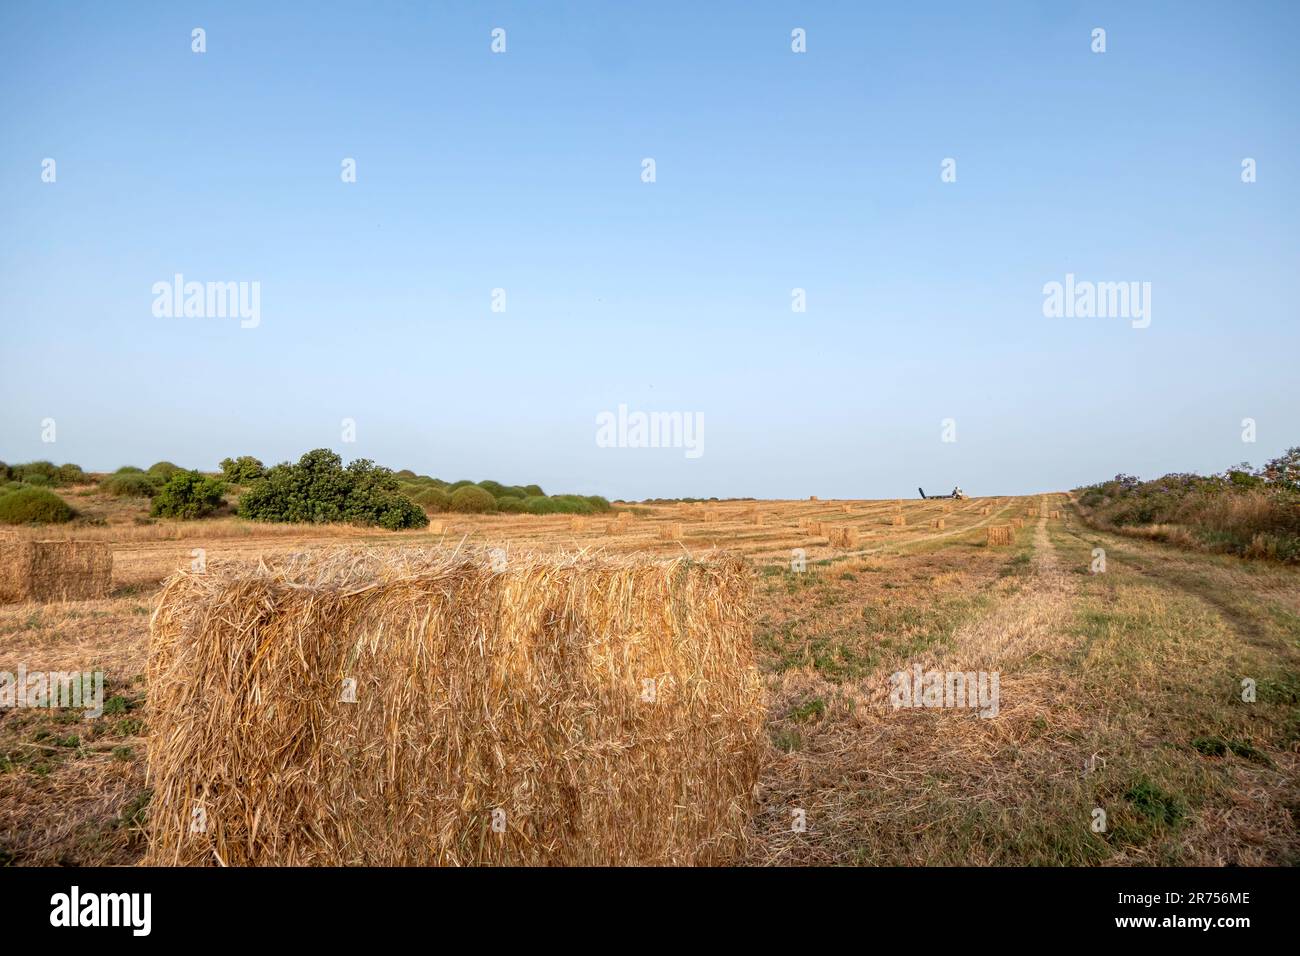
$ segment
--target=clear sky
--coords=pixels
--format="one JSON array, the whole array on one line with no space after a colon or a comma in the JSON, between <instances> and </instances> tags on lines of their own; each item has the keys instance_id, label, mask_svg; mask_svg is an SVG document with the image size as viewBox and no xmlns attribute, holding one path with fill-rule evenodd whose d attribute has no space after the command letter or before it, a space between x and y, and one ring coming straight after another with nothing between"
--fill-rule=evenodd
<instances>
[{"instance_id":1,"label":"clear sky","mask_svg":"<svg viewBox=\"0 0 1300 956\"><path fill-rule=\"evenodd\" d=\"M1300 4L1290 3L384 3L5 3L0 23L0 459L73 461L96 471L166 459L207 470L228 454L281 461L318 446L441 477L540 483L546 490L642 496L893 497L960 484L972 495L1063 489L1125 472L1146 476L1261 461L1300 441L1298 273L1300 269ZM1151 283L1149 328L1121 318L1045 318L1043 286L1073 273L1079 281ZM260 320L155 316L153 286L180 273L187 281L260 283ZM619 407L703 416L702 451L597 446L596 418ZM805 29L807 53L791 52L792 29ZM192 53L192 28L206 30L206 53ZM791 311L793 288L806 289L807 312ZM1257 182L1242 183L1242 159L1256 160ZM342 182L343 159L356 159L356 183ZM956 159L956 182L940 181L944 159ZM1091 52L1095 27L1106 29L1106 52ZM1257 443L1241 441L1246 417L1256 420ZM506 52L490 50L495 27L506 30ZM655 159L655 182L642 182L642 159ZM506 290L506 311L491 311L494 288ZM342 442L342 419L355 420L355 442ZM42 442L43 420L54 419L56 442ZM55 159L55 182L42 182L44 159Z\"/></svg>"}]
</instances>

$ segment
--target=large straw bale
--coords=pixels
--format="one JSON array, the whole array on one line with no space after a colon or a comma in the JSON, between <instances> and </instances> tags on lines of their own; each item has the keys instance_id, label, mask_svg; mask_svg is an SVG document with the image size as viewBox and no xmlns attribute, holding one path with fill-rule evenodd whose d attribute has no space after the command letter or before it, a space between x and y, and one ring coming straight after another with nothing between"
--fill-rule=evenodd
<instances>
[{"instance_id":1,"label":"large straw bale","mask_svg":"<svg viewBox=\"0 0 1300 956\"><path fill-rule=\"evenodd\" d=\"M684 537L684 524L674 522L665 524L659 525L659 538L662 540L682 540Z\"/></svg>"},{"instance_id":2,"label":"large straw bale","mask_svg":"<svg viewBox=\"0 0 1300 956\"><path fill-rule=\"evenodd\" d=\"M1008 545L1012 544L1012 527L1008 525L987 526L987 545Z\"/></svg>"},{"instance_id":3,"label":"large straw bale","mask_svg":"<svg viewBox=\"0 0 1300 956\"><path fill-rule=\"evenodd\" d=\"M716 864L734 860L743 850L759 767L764 709L751 636L752 577L739 559L724 557L709 562L514 555L502 571L481 554L438 550L377 554L346 551L175 575L165 584L150 626L149 864L204 865ZM354 679L355 695L340 692Z\"/></svg>"},{"instance_id":4,"label":"large straw bale","mask_svg":"<svg viewBox=\"0 0 1300 956\"><path fill-rule=\"evenodd\" d=\"M906 520L904 515L899 514L891 516L889 523L893 526L905 526Z\"/></svg>"},{"instance_id":5,"label":"large straw bale","mask_svg":"<svg viewBox=\"0 0 1300 956\"><path fill-rule=\"evenodd\" d=\"M945 519L941 517L939 518L935 518L932 523L933 527L938 530L943 530L945 527Z\"/></svg>"},{"instance_id":6,"label":"large straw bale","mask_svg":"<svg viewBox=\"0 0 1300 956\"><path fill-rule=\"evenodd\" d=\"M852 548L857 546L858 538L858 533L855 528L841 526L828 528L828 536L830 545L839 548Z\"/></svg>"},{"instance_id":7,"label":"large straw bale","mask_svg":"<svg viewBox=\"0 0 1300 956\"><path fill-rule=\"evenodd\" d=\"M101 543L64 540L33 540L14 535L0 536L0 603L31 601L46 602L100 598L107 596L111 589L113 557L109 546Z\"/></svg>"}]
</instances>

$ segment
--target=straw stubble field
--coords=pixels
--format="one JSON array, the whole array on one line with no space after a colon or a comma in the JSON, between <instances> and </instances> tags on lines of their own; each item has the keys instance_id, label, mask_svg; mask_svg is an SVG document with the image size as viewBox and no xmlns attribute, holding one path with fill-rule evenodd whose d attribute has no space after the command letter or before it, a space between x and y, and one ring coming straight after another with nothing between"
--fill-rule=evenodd
<instances>
[{"instance_id":1,"label":"straw stubble field","mask_svg":"<svg viewBox=\"0 0 1300 956\"><path fill-rule=\"evenodd\" d=\"M761 688L757 781L744 830L715 856L650 852L641 832L637 852L624 856L612 841L604 857L562 847L564 826L541 834L558 862L731 860L748 864L1040 864L1289 863L1297 860L1296 701L1299 686L1300 590L1294 570L1179 552L1082 528L1062 495L941 501L711 502L704 507L634 506L607 520L525 516L439 516L442 528L418 534L339 528L253 526L232 520L139 526L124 520L68 535L112 546L114 591L106 599L0 606L0 669L105 670L108 706L97 720L66 713L9 710L0 715L0 863L135 863L144 858L149 812L173 818L179 805L144 777L149 738L161 755L146 680L150 621L164 579L202 557L216 568L344 547L374 552L412 548L500 549L510 562L547 554L616 562L708 560L722 550L742 560L755 589L748 609ZM943 710L893 710L888 700L890 674L915 664L947 671L1001 671L1001 704L997 718ZM490 851L467 850L463 833L424 821L414 828L420 851L394 829L359 844L342 839L354 822L333 817L334 840L316 843L303 858L392 859L410 862L499 861ZM593 784L577 803L616 819L618 803ZM1244 675L1258 680L1260 700L1245 707L1233 691ZM1089 574L1092 550L1101 545L1111 557L1106 575ZM411 765L434 767L443 758L414 747ZM1101 834L1090 827L1096 807L1105 808L1111 825ZM359 783L336 776L323 779L342 794ZM701 762L716 756L707 733L698 741ZM155 842L155 858L177 858L175 845ZM661 768L664 795L684 780ZM547 854L518 853L511 860L539 863ZM791 570L797 548L807 570Z\"/></svg>"}]
</instances>

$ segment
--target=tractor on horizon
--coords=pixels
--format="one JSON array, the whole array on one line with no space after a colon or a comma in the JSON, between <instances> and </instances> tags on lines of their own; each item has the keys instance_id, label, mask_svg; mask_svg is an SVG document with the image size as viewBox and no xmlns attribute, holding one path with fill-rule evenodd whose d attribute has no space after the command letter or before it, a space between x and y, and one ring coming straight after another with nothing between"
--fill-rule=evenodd
<instances>
[{"instance_id":1,"label":"tractor on horizon","mask_svg":"<svg viewBox=\"0 0 1300 956\"><path fill-rule=\"evenodd\" d=\"M926 500L935 499L950 499L965 500L967 496L958 485L956 486L950 494L942 495L933 495L927 496L922 488L918 488L921 498Z\"/></svg>"}]
</instances>

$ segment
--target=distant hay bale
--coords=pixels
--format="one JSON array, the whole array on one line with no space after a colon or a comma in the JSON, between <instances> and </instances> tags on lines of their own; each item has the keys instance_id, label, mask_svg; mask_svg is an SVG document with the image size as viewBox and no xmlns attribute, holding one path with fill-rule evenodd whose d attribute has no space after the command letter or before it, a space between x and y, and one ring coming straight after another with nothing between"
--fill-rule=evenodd
<instances>
[{"instance_id":1,"label":"distant hay bale","mask_svg":"<svg viewBox=\"0 0 1300 956\"><path fill-rule=\"evenodd\" d=\"M856 529L849 527L831 527L828 532L829 541L831 546L839 548L851 548L856 547L858 540L858 533Z\"/></svg>"},{"instance_id":2,"label":"distant hay bale","mask_svg":"<svg viewBox=\"0 0 1300 956\"><path fill-rule=\"evenodd\" d=\"M1048 517L1052 519L1059 519L1062 513L1058 510L1050 510Z\"/></svg>"},{"instance_id":3,"label":"distant hay bale","mask_svg":"<svg viewBox=\"0 0 1300 956\"><path fill-rule=\"evenodd\" d=\"M906 522L906 519L904 515L899 514L891 516L889 523L893 526L905 526Z\"/></svg>"},{"instance_id":4,"label":"distant hay bale","mask_svg":"<svg viewBox=\"0 0 1300 956\"><path fill-rule=\"evenodd\" d=\"M1016 517L1010 519L1011 526L1016 529L1020 529L1023 528L1024 522L1023 518Z\"/></svg>"},{"instance_id":5,"label":"distant hay bale","mask_svg":"<svg viewBox=\"0 0 1300 956\"><path fill-rule=\"evenodd\" d=\"M582 516L570 516L569 523L569 528L573 531L582 531L586 526L586 521Z\"/></svg>"},{"instance_id":6,"label":"distant hay bale","mask_svg":"<svg viewBox=\"0 0 1300 956\"><path fill-rule=\"evenodd\" d=\"M749 514L748 523L752 525L756 525L760 526L764 524L765 520L765 515L758 513Z\"/></svg>"},{"instance_id":7,"label":"distant hay bale","mask_svg":"<svg viewBox=\"0 0 1300 956\"><path fill-rule=\"evenodd\" d=\"M736 860L744 849L763 747L764 705L751 636L752 575L738 558L706 562L514 555L503 571L484 556L441 550L378 555L347 551L173 576L164 587L151 623L148 864L155 865L715 865ZM199 807L206 827L192 832Z\"/></svg>"},{"instance_id":8,"label":"distant hay bale","mask_svg":"<svg viewBox=\"0 0 1300 956\"><path fill-rule=\"evenodd\" d=\"M1007 525L1001 525L997 526L988 526L986 530L987 534L986 543L991 546L1012 544L1013 536L1012 526Z\"/></svg>"},{"instance_id":9,"label":"distant hay bale","mask_svg":"<svg viewBox=\"0 0 1300 956\"><path fill-rule=\"evenodd\" d=\"M7 535L0 537L0 604L29 601L48 602L102 598L111 593L113 556L108 544L62 540L33 540Z\"/></svg>"},{"instance_id":10,"label":"distant hay bale","mask_svg":"<svg viewBox=\"0 0 1300 956\"><path fill-rule=\"evenodd\" d=\"M709 508L704 511L704 521L717 521L720 517L720 511L715 508Z\"/></svg>"},{"instance_id":11,"label":"distant hay bale","mask_svg":"<svg viewBox=\"0 0 1300 956\"><path fill-rule=\"evenodd\" d=\"M444 521L438 520L430 520L427 530L431 533L438 534L444 533L446 526Z\"/></svg>"},{"instance_id":12,"label":"distant hay bale","mask_svg":"<svg viewBox=\"0 0 1300 956\"><path fill-rule=\"evenodd\" d=\"M992 511L992 507L987 505L981 509L981 515L986 516L991 515Z\"/></svg>"},{"instance_id":13,"label":"distant hay bale","mask_svg":"<svg viewBox=\"0 0 1300 956\"><path fill-rule=\"evenodd\" d=\"M813 502L817 502L819 500L818 496L814 495L809 496L809 501Z\"/></svg>"},{"instance_id":14,"label":"distant hay bale","mask_svg":"<svg viewBox=\"0 0 1300 956\"><path fill-rule=\"evenodd\" d=\"M684 525L680 523L667 523L659 526L659 538L662 540L680 540L684 538Z\"/></svg>"},{"instance_id":15,"label":"distant hay bale","mask_svg":"<svg viewBox=\"0 0 1300 956\"><path fill-rule=\"evenodd\" d=\"M945 519L940 517L933 520L932 524L935 529L941 530L945 528Z\"/></svg>"},{"instance_id":16,"label":"distant hay bale","mask_svg":"<svg viewBox=\"0 0 1300 956\"><path fill-rule=\"evenodd\" d=\"M947 513L952 513L954 506L950 503L944 503L941 508L942 512Z\"/></svg>"}]
</instances>

